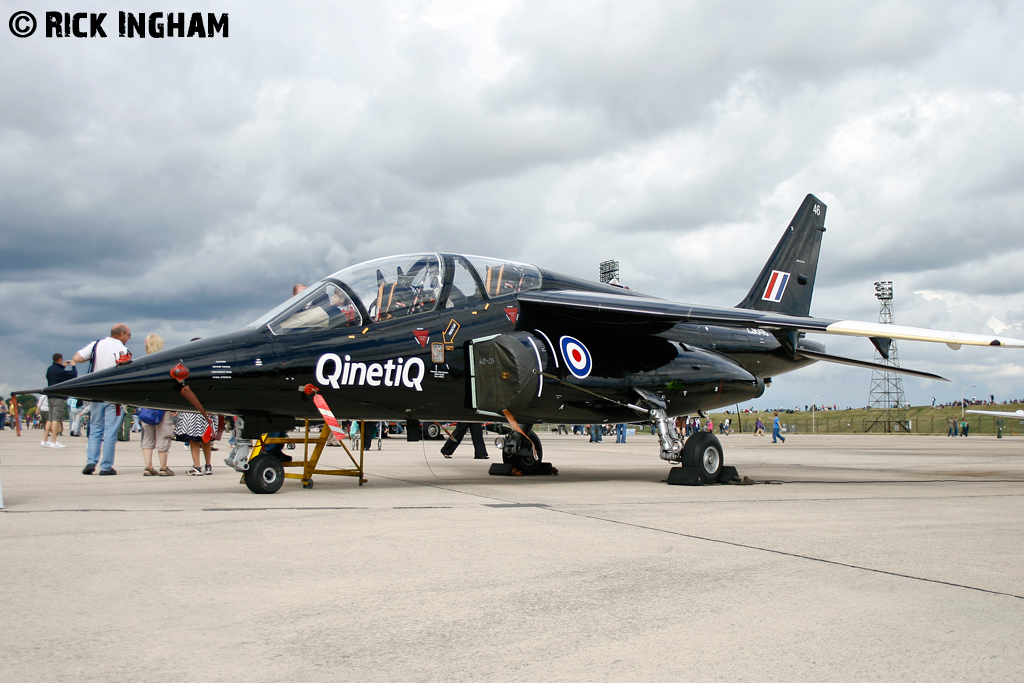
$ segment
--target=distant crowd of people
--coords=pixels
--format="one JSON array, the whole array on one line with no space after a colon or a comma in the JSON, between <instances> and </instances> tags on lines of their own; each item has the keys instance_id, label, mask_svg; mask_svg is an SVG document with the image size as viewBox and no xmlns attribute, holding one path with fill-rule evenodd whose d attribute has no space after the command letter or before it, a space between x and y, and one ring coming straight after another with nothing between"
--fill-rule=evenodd
<instances>
[{"instance_id":1,"label":"distant crowd of people","mask_svg":"<svg viewBox=\"0 0 1024 683\"><path fill-rule=\"evenodd\" d=\"M1016 398L1007 400L997 404L994 395L990 395L988 400L975 397L961 401L959 399L937 404L935 396L931 400L931 407L936 409L953 408L958 408L966 406L986 406L1011 404L1009 405L1024 404L1024 398ZM797 406L791 407L777 407L765 409L759 409L751 407L743 408L740 412L744 414L773 413L778 412L784 414L793 414L801 412L801 408ZM849 406L842 408L835 404L804 404L802 412L821 411L856 410ZM914 407L907 401L902 407L910 408ZM863 406L855 409L872 409L872 406ZM736 414L726 409L726 414ZM900 407L893 404L893 408Z\"/></svg>"}]
</instances>

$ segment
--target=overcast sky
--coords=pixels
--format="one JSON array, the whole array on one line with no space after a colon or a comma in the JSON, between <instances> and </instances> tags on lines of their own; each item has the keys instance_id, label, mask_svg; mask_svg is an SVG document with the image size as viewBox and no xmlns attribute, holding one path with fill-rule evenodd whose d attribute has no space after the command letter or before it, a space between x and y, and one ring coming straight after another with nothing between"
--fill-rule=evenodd
<instances>
[{"instance_id":1,"label":"overcast sky","mask_svg":"<svg viewBox=\"0 0 1024 683\"><path fill-rule=\"evenodd\" d=\"M876 279L893 280L897 323L1024 338L1024 2L930 0L639 2L611 0L283 2L213 0L193 9L230 14L229 38L118 38L117 12L179 9L150 0L31 3L2 0L3 18L38 3L39 31L26 39L2 30L0 133L0 391L41 386L53 351L70 355L120 322L130 323L137 355L148 332L159 332L171 345L241 327L286 298L294 282L310 282L361 260L419 250L447 250L505 257L596 280L599 261L618 258L623 282L653 295L694 303L733 305L742 298L805 194L814 193L829 206L812 315L877 321ZM951 383L904 378L906 396L914 405L969 396L1024 397L1024 351L899 343L901 364L945 375ZM757 407L867 404L871 371L819 364L777 379ZM44 10L106 12L106 39L44 38ZM874 349L866 339L823 338L830 352L871 360Z\"/></svg>"}]
</instances>

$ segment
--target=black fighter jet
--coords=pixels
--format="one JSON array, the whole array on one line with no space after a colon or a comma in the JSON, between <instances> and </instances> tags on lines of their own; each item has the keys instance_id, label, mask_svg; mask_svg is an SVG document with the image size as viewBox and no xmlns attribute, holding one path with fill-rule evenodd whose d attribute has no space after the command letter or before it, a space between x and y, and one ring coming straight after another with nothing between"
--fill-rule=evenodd
<instances>
[{"instance_id":1,"label":"black fighter jet","mask_svg":"<svg viewBox=\"0 0 1024 683\"><path fill-rule=\"evenodd\" d=\"M759 398L774 377L822 360L942 379L935 375L829 355L822 343L804 338L806 333L864 336L886 357L891 338L943 342L957 349L961 344L1024 347L1022 340L809 317L826 207L817 197L807 195L747 295L734 309L679 303L506 260L448 253L423 253L385 258L354 265L328 276L239 331L182 345L50 387L46 394L174 410L202 410L244 417L244 438L293 427L297 419L320 419L314 398L318 393L338 418L408 422L410 438L419 438L418 424L428 421L506 422L513 428L503 442L503 460L529 473L542 466L543 448L532 426L541 423L610 423L652 421L657 427L662 459L701 469L705 481L716 481L723 463L721 442L711 433L699 432L684 440L674 428L672 419Z\"/></svg>"}]
</instances>

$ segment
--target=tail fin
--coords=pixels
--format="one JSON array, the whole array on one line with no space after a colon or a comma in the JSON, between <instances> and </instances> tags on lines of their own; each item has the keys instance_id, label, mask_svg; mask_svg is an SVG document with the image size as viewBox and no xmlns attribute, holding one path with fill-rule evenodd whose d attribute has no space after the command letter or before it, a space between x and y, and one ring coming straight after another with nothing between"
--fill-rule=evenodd
<instances>
[{"instance_id":1,"label":"tail fin","mask_svg":"<svg viewBox=\"0 0 1024 683\"><path fill-rule=\"evenodd\" d=\"M819 199L809 194L805 198L754 284L744 299L738 304L739 308L769 311L790 315L805 316L809 314L822 234L825 230L824 223L826 207Z\"/></svg>"}]
</instances>

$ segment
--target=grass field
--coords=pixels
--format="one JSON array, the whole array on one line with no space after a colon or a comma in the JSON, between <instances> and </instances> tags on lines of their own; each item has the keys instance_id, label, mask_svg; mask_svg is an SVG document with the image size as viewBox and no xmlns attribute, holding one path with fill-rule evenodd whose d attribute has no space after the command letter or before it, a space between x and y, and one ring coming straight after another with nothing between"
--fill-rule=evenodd
<instances>
[{"instance_id":1,"label":"grass field","mask_svg":"<svg viewBox=\"0 0 1024 683\"><path fill-rule=\"evenodd\" d=\"M872 425L878 421L882 411L862 409L814 411L787 413L780 412L780 420L789 432L804 433L841 434L886 433L884 425ZM940 407L920 406L907 409L907 418L910 422L910 434L947 434L947 419L952 416L960 420L962 410L958 407ZM753 432L758 415L764 421L766 432L770 433L773 416L772 412L730 414L716 412L712 414L716 430L726 416L732 418L732 431ZM970 426L969 435L996 435L996 417L966 413L966 419ZM1024 436L1024 422L1010 418L1003 418L1003 436ZM1021 404L998 405L968 406L972 409L1012 412L1024 408Z\"/></svg>"}]
</instances>

